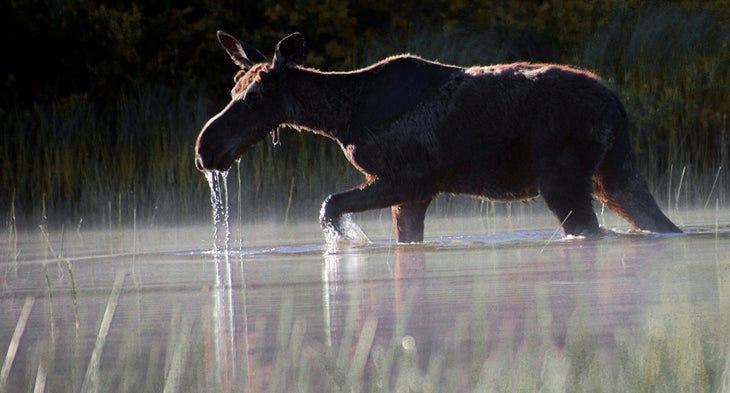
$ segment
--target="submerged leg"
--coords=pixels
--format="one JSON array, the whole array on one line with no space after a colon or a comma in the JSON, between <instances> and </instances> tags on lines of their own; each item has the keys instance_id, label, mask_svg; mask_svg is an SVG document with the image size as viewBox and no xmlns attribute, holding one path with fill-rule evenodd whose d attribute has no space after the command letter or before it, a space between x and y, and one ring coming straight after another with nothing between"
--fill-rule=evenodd
<instances>
[{"instance_id":1,"label":"submerged leg","mask_svg":"<svg viewBox=\"0 0 730 393\"><path fill-rule=\"evenodd\" d=\"M423 215L429 203L433 195L431 183L425 178L389 179L376 179L365 182L359 186L344 192L330 195L323 203L320 213L320 222L323 230L332 231L342 238L347 238L343 230L341 218L343 214L382 208L398 205L425 204L422 208L420 223L420 237L422 237L423 227ZM412 209L406 206L406 214L414 216L407 219L409 225L417 224L417 220L418 215L412 215L416 212L408 212ZM417 234L417 225L415 225L411 233Z\"/></svg>"},{"instance_id":2,"label":"submerged leg","mask_svg":"<svg viewBox=\"0 0 730 393\"><path fill-rule=\"evenodd\" d=\"M565 149L558 154L542 162L538 182L539 190L547 205L561 223L564 235L596 236L600 233L597 219L592 204L592 175L596 164L591 163L585 152L579 152L577 148Z\"/></svg>"},{"instance_id":3,"label":"submerged leg","mask_svg":"<svg viewBox=\"0 0 730 393\"><path fill-rule=\"evenodd\" d=\"M600 233L597 219L593 210L591 193L582 191L577 193L577 189L584 189L574 182L565 181L561 183L552 182L548 185L541 187L541 193L547 205L561 223L564 235L589 236L594 236Z\"/></svg>"},{"instance_id":4,"label":"submerged leg","mask_svg":"<svg viewBox=\"0 0 730 393\"><path fill-rule=\"evenodd\" d=\"M422 202L406 203L392 206L393 227L396 237L397 242L405 243L414 242L419 242L423 241L424 231L424 227L425 213L431 201L430 199Z\"/></svg>"}]
</instances>

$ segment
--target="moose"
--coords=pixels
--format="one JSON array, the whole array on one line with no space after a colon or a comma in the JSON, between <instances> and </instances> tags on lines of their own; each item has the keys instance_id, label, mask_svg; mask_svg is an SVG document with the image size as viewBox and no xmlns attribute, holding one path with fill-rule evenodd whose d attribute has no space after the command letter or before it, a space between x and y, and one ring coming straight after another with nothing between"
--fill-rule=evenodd
<instances>
[{"instance_id":1,"label":"moose","mask_svg":"<svg viewBox=\"0 0 730 393\"><path fill-rule=\"evenodd\" d=\"M319 219L323 230L348 241L342 217L348 213L391 207L396 242L423 242L425 213L431 201L439 193L463 194L496 201L524 201L540 196L559 221L564 235L600 236L601 232L592 203L594 197L640 230L663 233L682 233L661 211L637 169L630 140L628 115L618 95L593 73L561 65L520 63L463 68L407 55L396 55L359 70L344 72L325 72L298 65L305 53L303 36L297 32L279 40L271 60L251 45L219 30L216 37L239 68L228 105L205 124L196 141L196 167L200 170L226 170L251 146L281 126L308 131L336 140L350 163L366 176L363 183L347 191L328 195L322 206Z\"/></svg>"}]
</instances>

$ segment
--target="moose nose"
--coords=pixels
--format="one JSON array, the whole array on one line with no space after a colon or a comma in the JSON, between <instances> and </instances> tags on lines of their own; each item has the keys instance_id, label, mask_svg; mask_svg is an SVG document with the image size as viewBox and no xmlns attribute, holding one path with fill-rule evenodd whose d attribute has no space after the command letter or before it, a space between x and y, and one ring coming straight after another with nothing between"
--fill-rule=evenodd
<instances>
[{"instance_id":1,"label":"moose nose","mask_svg":"<svg viewBox=\"0 0 730 393\"><path fill-rule=\"evenodd\" d=\"M206 170L204 166L202 157L198 155L195 159L195 164L196 168L200 171L204 171Z\"/></svg>"}]
</instances>

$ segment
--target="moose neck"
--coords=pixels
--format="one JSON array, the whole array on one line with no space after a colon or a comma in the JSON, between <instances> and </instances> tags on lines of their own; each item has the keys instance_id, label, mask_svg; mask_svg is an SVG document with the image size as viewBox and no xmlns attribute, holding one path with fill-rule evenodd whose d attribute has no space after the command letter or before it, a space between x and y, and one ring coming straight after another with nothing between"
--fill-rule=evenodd
<instances>
[{"instance_id":1,"label":"moose neck","mask_svg":"<svg viewBox=\"0 0 730 393\"><path fill-rule=\"evenodd\" d=\"M357 101L357 97L362 79L361 72L337 72L329 73L303 68L296 68L291 70L289 84L292 88L290 92L291 101L288 106L286 124L339 140L347 131L350 118Z\"/></svg>"}]
</instances>

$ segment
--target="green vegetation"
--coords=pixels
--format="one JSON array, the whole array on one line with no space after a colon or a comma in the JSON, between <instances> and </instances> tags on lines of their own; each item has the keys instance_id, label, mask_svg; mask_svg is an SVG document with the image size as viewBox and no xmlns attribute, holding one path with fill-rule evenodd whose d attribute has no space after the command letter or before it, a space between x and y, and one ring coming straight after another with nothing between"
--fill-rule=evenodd
<instances>
[{"instance_id":1,"label":"green vegetation","mask_svg":"<svg viewBox=\"0 0 730 393\"><path fill-rule=\"evenodd\" d=\"M657 180L665 176L669 166L689 166L693 176L712 175L721 166L727 170L730 163L730 136L727 129L727 118L730 111L730 57L716 55L730 48L730 30L724 28L721 20L717 15L707 12L687 13L676 7L658 7L634 13L620 12L603 31L595 35L590 45L586 45L579 63L606 76L609 82L623 94L634 125L634 143L641 165L651 179ZM698 190L697 195L707 195L707 190Z\"/></svg>"},{"instance_id":2,"label":"green vegetation","mask_svg":"<svg viewBox=\"0 0 730 393\"><path fill-rule=\"evenodd\" d=\"M622 94L633 121L634 142L640 163L659 199L669 204L701 205L717 200L726 207L730 182L730 134L726 128L730 104L730 5L725 1L674 1L661 6L634 0L544 2L484 0L478 1L407 2L394 8L386 1L290 1L256 5L200 0L181 7L161 2L140 4L119 2L114 6L94 1L49 2L45 1L11 2L0 6L0 27L10 46L2 65L3 92L0 96L0 153L5 158L0 170L0 218L35 227L44 211L50 221L89 225L129 224L134 213L142 223L190 221L208 215L208 192L204 179L192 167L195 136L207 119L224 105L234 68L213 38L215 30L224 29L246 39L268 54L283 34L296 30L304 33L310 49L304 64L329 69L351 69L404 50L445 62L467 65L524 60L569 63L597 72ZM327 193L357 184L360 178L331 143L310 135L284 132L281 147L261 144L243 156L240 167L242 202L253 219L304 214L311 218Z\"/></svg>"}]
</instances>

